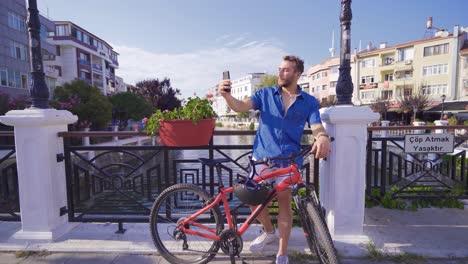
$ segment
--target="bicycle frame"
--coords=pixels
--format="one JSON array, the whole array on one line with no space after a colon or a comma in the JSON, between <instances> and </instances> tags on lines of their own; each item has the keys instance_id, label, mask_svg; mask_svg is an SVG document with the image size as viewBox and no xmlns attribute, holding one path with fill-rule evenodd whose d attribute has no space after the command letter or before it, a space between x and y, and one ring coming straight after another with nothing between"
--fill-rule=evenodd
<instances>
[{"instance_id":1,"label":"bicycle frame","mask_svg":"<svg viewBox=\"0 0 468 264\"><path fill-rule=\"evenodd\" d=\"M258 182L274 178L288 174L292 174L290 177L286 178L277 184L270 192L264 202L255 209L237 231L237 232L241 237L245 232L256 219L262 210L265 209L276 196L290 186L303 183L297 164L293 163L287 167L278 169L268 173L261 175L268 167L263 168L260 172L258 176L253 179ZM218 194L212 202L188 218L179 223L179 226L184 233L204 237L212 240L219 241L220 237L216 233L216 228L211 228L201 223L193 222L197 217L211 209L222 201L224 208L229 229L234 230L234 225L232 221L227 195L233 192L233 186L225 188L226 187L220 186ZM190 225L198 227L208 232L206 233L199 232L185 227Z\"/></svg>"}]
</instances>

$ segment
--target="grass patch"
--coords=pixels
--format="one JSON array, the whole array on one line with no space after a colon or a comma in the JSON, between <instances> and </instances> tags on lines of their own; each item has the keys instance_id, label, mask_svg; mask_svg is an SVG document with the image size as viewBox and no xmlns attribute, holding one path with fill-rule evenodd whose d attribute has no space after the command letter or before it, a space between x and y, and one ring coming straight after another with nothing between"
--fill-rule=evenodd
<instances>
[{"instance_id":1,"label":"grass patch","mask_svg":"<svg viewBox=\"0 0 468 264\"><path fill-rule=\"evenodd\" d=\"M422 256L410 253L392 254L385 252L383 252L376 248L376 246L371 242L369 242L366 246L368 253L365 257L373 261L380 262L385 261L389 261L397 263L414 264L425 263L427 259Z\"/></svg>"},{"instance_id":2,"label":"grass patch","mask_svg":"<svg viewBox=\"0 0 468 264\"><path fill-rule=\"evenodd\" d=\"M294 251L292 251L288 253L290 260L294 263L307 263L311 261L315 261L318 260L316 256L311 254L300 252Z\"/></svg>"},{"instance_id":3,"label":"grass patch","mask_svg":"<svg viewBox=\"0 0 468 264\"><path fill-rule=\"evenodd\" d=\"M51 253L45 250L41 250L43 251L19 251L15 252L15 253L16 258L20 258L37 257L44 257L50 255Z\"/></svg>"},{"instance_id":4,"label":"grass patch","mask_svg":"<svg viewBox=\"0 0 468 264\"><path fill-rule=\"evenodd\" d=\"M397 198L393 198L392 195L399 190L400 187L394 186L382 196L378 188L373 188L370 195L366 194L365 203L365 208L370 208L376 206L381 206L385 208L391 209L410 210L415 211L420 208L438 207L439 208L453 208L464 209L464 204L455 198L466 192L463 186L455 185L445 197L444 196L431 198L405 199ZM405 191L434 191L435 187L429 187L419 186L417 187L409 187L405 188ZM412 195L407 193L405 194Z\"/></svg>"}]
</instances>

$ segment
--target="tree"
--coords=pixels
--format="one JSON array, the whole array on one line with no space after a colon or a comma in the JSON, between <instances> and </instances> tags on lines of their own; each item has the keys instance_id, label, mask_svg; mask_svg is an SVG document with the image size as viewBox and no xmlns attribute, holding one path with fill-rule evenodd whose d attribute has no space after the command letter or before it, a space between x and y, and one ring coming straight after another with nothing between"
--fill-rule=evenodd
<instances>
[{"instance_id":1,"label":"tree","mask_svg":"<svg viewBox=\"0 0 468 264\"><path fill-rule=\"evenodd\" d=\"M124 93L119 93L109 97L110 101L114 108L114 112L121 113L119 119L122 121L127 121L128 118L135 120L140 120L144 117L149 117L153 111L152 107L144 98L137 94L130 92L122 92Z\"/></svg>"},{"instance_id":2,"label":"tree","mask_svg":"<svg viewBox=\"0 0 468 264\"><path fill-rule=\"evenodd\" d=\"M278 84L278 76L276 75L269 75L267 74L262 77L260 82L256 87L255 89L256 91L263 87L272 86L277 86Z\"/></svg>"},{"instance_id":3,"label":"tree","mask_svg":"<svg viewBox=\"0 0 468 264\"><path fill-rule=\"evenodd\" d=\"M386 99L376 98L376 99L370 106L370 107L373 111L378 113L381 115L381 119L386 118L386 114L388 109L388 100Z\"/></svg>"},{"instance_id":4,"label":"tree","mask_svg":"<svg viewBox=\"0 0 468 264\"><path fill-rule=\"evenodd\" d=\"M153 79L141 81L137 83L135 87L130 87L131 91L141 96L147 100L155 109L159 109L162 111L167 110L171 111L176 108L181 106L181 101L175 96L180 95L180 90L172 87L170 83L170 79L165 78L161 81L158 79Z\"/></svg>"},{"instance_id":5,"label":"tree","mask_svg":"<svg viewBox=\"0 0 468 264\"><path fill-rule=\"evenodd\" d=\"M55 108L68 110L78 116L78 122L75 126L75 129L90 127L94 130L101 130L105 129L112 116L112 105L108 98L96 87L92 86L81 80L77 80L70 83L66 83L62 86L58 86L54 91L53 99L55 100L52 104Z\"/></svg>"},{"instance_id":6,"label":"tree","mask_svg":"<svg viewBox=\"0 0 468 264\"><path fill-rule=\"evenodd\" d=\"M406 96L400 97L396 100L400 105L400 109L404 112L413 112L413 121L415 121L416 117L416 113L428 106L429 102L428 97L429 96L422 93L419 89L416 93Z\"/></svg>"}]
</instances>

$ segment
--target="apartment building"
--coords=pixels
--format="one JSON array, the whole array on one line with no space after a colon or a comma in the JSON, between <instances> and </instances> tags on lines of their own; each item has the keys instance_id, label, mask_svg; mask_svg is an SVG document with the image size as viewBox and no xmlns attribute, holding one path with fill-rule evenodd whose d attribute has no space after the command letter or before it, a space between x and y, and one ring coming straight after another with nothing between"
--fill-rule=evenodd
<instances>
[{"instance_id":1,"label":"apartment building","mask_svg":"<svg viewBox=\"0 0 468 264\"><path fill-rule=\"evenodd\" d=\"M459 74L458 79L458 89L460 96L460 100L468 101L468 34L465 33L464 42L463 40L464 43L461 50L460 51L458 61L458 69Z\"/></svg>"},{"instance_id":2,"label":"apartment building","mask_svg":"<svg viewBox=\"0 0 468 264\"><path fill-rule=\"evenodd\" d=\"M75 24L69 21L55 21L55 34L47 39L49 43L56 46L56 55L54 60L44 61L45 65L55 68L59 71L59 76L57 81L57 85L79 79L99 88L105 94L111 94L116 92L116 79L115 70L119 68L118 55L109 44L95 35Z\"/></svg>"},{"instance_id":3,"label":"apartment building","mask_svg":"<svg viewBox=\"0 0 468 264\"><path fill-rule=\"evenodd\" d=\"M30 83L31 78L30 69L29 39L26 19L27 15L25 0L10 0L8 1L0 1L0 46L5 48L0 49L0 91L7 93L13 97L29 95ZM40 15L39 17L40 23L40 36L43 60L50 60L55 58L55 47L47 42L47 38L53 35L55 30L54 23L48 19ZM52 67L44 66L45 80L51 95L55 87L58 76L58 70Z\"/></svg>"},{"instance_id":4,"label":"apartment building","mask_svg":"<svg viewBox=\"0 0 468 264\"><path fill-rule=\"evenodd\" d=\"M390 47L384 43L378 48L369 47L365 50L357 54L356 67L356 79L359 83L357 100L364 104L369 104L378 99L388 100L392 103L396 102L398 98L413 94L419 91L429 96L430 101L441 102L441 96L445 95L448 102L462 99L464 92L460 90L459 79L466 79L466 77L461 77L464 73L460 71L460 76L457 69L460 65L461 49L466 41L466 33L456 25L452 34L445 31L440 31L433 37L400 44Z\"/></svg>"},{"instance_id":5,"label":"apartment building","mask_svg":"<svg viewBox=\"0 0 468 264\"><path fill-rule=\"evenodd\" d=\"M260 83L262 78L266 73L250 73L240 78L231 80L232 84L231 95L238 99L241 100L251 96L255 92L257 87ZM235 115L236 113L230 110L227 105L224 99L220 96L217 84L212 86L208 90L208 97L213 103L213 108L218 116Z\"/></svg>"},{"instance_id":6,"label":"apartment building","mask_svg":"<svg viewBox=\"0 0 468 264\"><path fill-rule=\"evenodd\" d=\"M336 88L338 80L339 75L340 57L331 57L318 64L311 67L307 72L304 77L299 80L299 83L305 91L309 93L315 97L321 102L333 101L336 97ZM354 86L354 93L356 93L355 68L356 55L352 53L351 60L351 75ZM353 95L353 103L356 104L360 104L354 101L357 97Z\"/></svg>"}]
</instances>

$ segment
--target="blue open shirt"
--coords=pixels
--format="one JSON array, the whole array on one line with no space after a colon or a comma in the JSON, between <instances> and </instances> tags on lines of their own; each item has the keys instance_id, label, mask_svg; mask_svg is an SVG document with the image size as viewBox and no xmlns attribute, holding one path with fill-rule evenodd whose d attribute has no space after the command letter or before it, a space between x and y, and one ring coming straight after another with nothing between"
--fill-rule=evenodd
<instances>
[{"instance_id":1,"label":"blue open shirt","mask_svg":"<svg viewBox=\"0 0 468 264\"><path fill-rule=\"evenodd\" d=\"M301 148L301 139L304 129L305 123L308 122L309 126L321 123L320 115L319 111L320 105L317 99L311 95L305 92L298 85L298 95L295 101L289 108L285 117L280 87L267 87L260 89L254 94L251 97L254 109L260 111L260 117L258 130L255 137L253 148L253 157L258 160L266 157L289 156L290 154L299 152ZM296 160L300 168L302 165L302 156ZM280 168L290 164L279 164Z\"/></svg>"}]
</instances>

